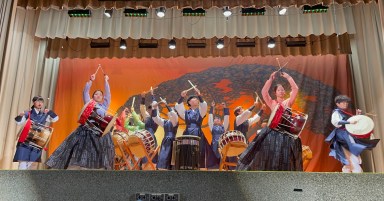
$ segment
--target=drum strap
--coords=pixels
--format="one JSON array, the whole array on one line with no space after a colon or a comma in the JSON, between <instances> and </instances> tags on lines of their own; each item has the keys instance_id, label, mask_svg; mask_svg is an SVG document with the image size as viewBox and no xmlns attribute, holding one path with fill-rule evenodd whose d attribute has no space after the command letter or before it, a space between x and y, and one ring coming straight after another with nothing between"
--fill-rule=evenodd
<instances>
[{"instance_id":1,"label":"drum strap","mask_svg":"<svg viewBox=\"0 0 384 201\"><path fill-rule=\"evenodd\" d=\"M25 142L26 139L28 135L28 133L30 129L32 122L30 118L30 113L32 112L29 112L28 115L28 120L27 118L26 123L20 135L18 142L22 142L21 143Z\"/></svg>"}]
</instances>

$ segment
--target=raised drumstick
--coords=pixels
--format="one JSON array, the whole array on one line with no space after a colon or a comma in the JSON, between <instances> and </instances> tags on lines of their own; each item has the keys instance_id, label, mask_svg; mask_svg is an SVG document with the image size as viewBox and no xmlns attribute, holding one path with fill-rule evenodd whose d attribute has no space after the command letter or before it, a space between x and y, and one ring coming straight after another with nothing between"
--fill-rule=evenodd
<instances>
[{"instance_id":1,"label":"raised drumstick","mask_svg":"<svg viewBox=\"0 0 384 201\"><path fill-rule=\"evenodd\" d=\"M196 89L196 86L194 85L193 84L189 79L188 81L193 88Z\"/></svg>"},{"instance_id":2,"label":"raised drumstick","mask_svg":"<svg viewBox=\"0 0 384 201\"><path fill-rule=\"evenodd\" d=\"M187 92L197 87L197 85L194 86L184 91L186 91Z\"/></svg>"},{"instance_id":3,"label":"raised drumstick","mask_svg":"<svg viewBox=\"0 0 384 201\"><path fill-rule=\"evenodd\" d=\"M146 94L150 92L152 90L158 89L158 87L152 88L152 85L150 90L143 92Z\"/></svg>"},{"instance_id":4,"label":"raised drumstick","mask_svg":"<svg viewBox=\"0 0 384 201\"><path fill-rule=\"evenodd\" d=\"M134 107L135 97L133 97L132 106L130 107Z\"/></svg>"},{"instance_id":5,"label":"raised drumstick","mask_svg":"<svg viewBox=\"0 0 384 201\"><path fill-rule=\"evenodd\" d=\"M101 67L101 64L98 64L98 67L95 73L93 74L96 75L98 71Z\"/></svg>"}]
</instances>

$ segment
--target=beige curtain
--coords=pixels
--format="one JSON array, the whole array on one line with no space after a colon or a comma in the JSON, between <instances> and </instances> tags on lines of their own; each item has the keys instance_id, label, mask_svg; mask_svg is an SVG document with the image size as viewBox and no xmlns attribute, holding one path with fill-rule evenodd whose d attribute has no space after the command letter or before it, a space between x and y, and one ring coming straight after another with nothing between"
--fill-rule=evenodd
<instances>
[{"instance_id":1,"label":"beige curtain","mask_svg":"<svg viewBox=\"0 0 384 201\"><path fill-rule=\"evenodd\" d=\"M115 10L111 18L104 17L104 8L92 10L92 16L88 18L81 18L69 17L66 10L58 10L54 9L44 10L40 12L36 33L36 36L42 38L113 38L152 39L191 38L236 37L242 38L249 37L258 37L262 38L270 36L277 37L296 36L300 35L305 36L322 34L327 35L347 33L354 34L355 30L352 18L351 6L337 4L330 6L329 12L314 14L303 14L301 9L296 7L289 7L287 15L281 16L278 15L278 8L267 8L265 16L241 16L241 9L238 7L233 9L233 15L228 18L223 17L222 8L213 8L207 9L206 16L202 17L183 17L181 11L175 8L167 9L165 17L160 19L156 15L155 9L148 9L149 14L148 17L125 17L122 9Z\"/></svg>"},{"instance_id":2,"label":"beige curtain","mask_svg":"<svg viewBox=\"0 0 384 201\"><path fill-rule=\"evenodd\" d=\"M13 1L1 1L0 4L0 75L2 71L2 69L1 64L3 60L3 57L5 53L5 47L9 24L12 11L12 7Z\"/></svg>"},{"instance_id":3,"label":"beige curtain","mask_svg":"<svg viewBox=\"0 0 384 201\"><path fill-rule=\"evenodd\" d=\"M194 7L192 8L201 7L206 8L227 6L234 7L240 6L245 7L262 7L266 5L273 6L280 6L278 5L286 6L295 5L299 6L307 4L311 5L316 4L320 4L322 3L327 5L335 2L341 4L346 3L350 3L355 4L359 2L363 2L367 3L374 0L235 0L187 0L163 0L145 1L141 0L123 1L113 1L91 0L54 0L56 1L48 0L19 0L17 5L26 8L40 8L44 9L53 8L59 9L64 8L98 8L102 7L111 8L122 8L129 7L133 8L140 7L154 7L154 8L162 6L169 7L167 8L174 7L182 8L185 7Z\"/></svg>"},{"instance_id":4,"label":"beige curtain","mask_svg":"<svg viewBox=\"0 0 384 201\"><path fill-rule=\"evenodd\" d=\"M126 39L127 49L122 51L119 46L121 39L107 39L101 40L83 39L79 38L75 39L63 39L57 38L53 39L49 39L49 43L46 56L52 58L117 58L158 58L181 57L221 57L230 56L234 57L239 56L257 56L280 55L284 56L295 55L324 55L331 54L335 55L342 54L351 54L349 35L346 33L338 36L335 34L328 36L323 35L317 36L312 35L300 38L307 44L303 47L287 47L286 41L293 39L280 37L275 37L276 47L272 49L267 47L268 38L252 38L246 39L230 38L224 37L224 43L225 47L222 49L217 49L216 44L217 38L197 40L181 39L175 39L176 43L176 49L169 49L168 45L169 39L151 40L142 40ZM110 48L90 48L90 42L109 42ZM145 43L150 42L158 44L158 48L139 48L139 42ZM254 42L254 47L237 47L236 43L245 41ZM206 44L206 48L188 48L186 44L195 44L196 42Z\"/></svg>"},{"instance_id":5,"label":"beige curtain","mask_svg":"<svg viewBox=\"0 0 384 201\"><path fill-rule=\"evenodd\" d=\"M352 52L351 56L352 70L354 78L355 94L357 102L356 107L362 109L363 111L376 115L374 116L369 115L375 122L374 136L381 139L377 147L371 151L367 151L363 156L363 163L365 171L380 172L384 172L384 109L383 105L384 101L384 47L382 23L380 19L380 14L379 7L376 3L369 6L359 5L353 8L353 18L356 28L356 35L351 40L351 44Z\"/></svg>"},{"instance_id":6,"label":"beige curtain","mask_svg":"<svg viewBox=\"0 0 384 201\"><path fill-rule=\"evenodd\" d=\"M17 164L12 162L13 157L15 150L17 132L20 128L16 126L14 119L15 116L22 111L29 109L31 105L31 100L33 96L38 94L54 98L55 81L59 63L58 60L49 59L45 61L44 56L47 40L38 38L34 36L36 26L38 18L38 11L34 10L16 9L12 21L7 46L1 78L0 103L0 169L7 169L16 168Z\"/></svg>"}]
</instances>

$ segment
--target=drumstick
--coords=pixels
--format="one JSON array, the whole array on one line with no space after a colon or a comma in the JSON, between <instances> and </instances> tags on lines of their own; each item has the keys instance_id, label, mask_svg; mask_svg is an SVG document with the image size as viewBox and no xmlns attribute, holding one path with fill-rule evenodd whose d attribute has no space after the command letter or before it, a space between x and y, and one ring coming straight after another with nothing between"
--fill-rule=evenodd
<instances>
[{"instance_id":1,"label":"drumstick","mask_svg":"<svg viewBox=\"0 0 384 201\"><path fill-rule=\"evenodd\" d=\"M158 89L158 87L156 87L152 89L152 85L151 88L151 90L143 92L146 94L150 92L152 90Z\"/></svg>"},{"instance_id":2,"label":"drumstick","mask_svg":"<svg viewBox=\"0 0 384 201\"><path fill-rule=\"evenodd\" d=\"M166 98L163 99L162 97L159 97L161 101L158 102L162 102L165 103L166 102Z\"/></svg>"},{"instance_id":3,"label":"drumstick","mask_svg":"<svg viewBox=\"0 0 384 201\"><path fill-rule=\"evenodd\" d=\"M50 103L50 99L51 98L47 97L47 104L46 108L49 109Z\"/></svg>"},{"instance_id":4,"label":"drumstick","mask_svg":"<svg viewBox=\"0 0 384 201\"><path fill-rule=\"evenodd\" d=\"M101 67L100 63L99 65L98 63L98 67L95 73L93 74L96 75L98 71Z\"/></svg>"},{"instance_id":5,"label":"drumstick","mask_svg":"<svg viewBox=\"0 0 384 201\"><path fill-rule=\"evenodd\" d=\"M281 66L278 58L276 58L277 61L280 69L281 69Z\"/></svg>"},{"instance_id":6,"label":"drumstick","mask_svg":"<svg viewBox=\"0 0 384 201\"><path fill-rule=\"evenodd\" d=\"M188 80L188 81L193 88L196 89L195 84L194 86L190 80Z\"/></svg>"},{"instance_id":7,"label":"drumstick","mask_svg":"<svg viewBox=\"0 0 384 201\"><path fill-rule=\"evenodd\" d=\"M104 75L106 75L106 74L100 64L100 67Z\"/></svg>"},{"instance_id":8,"label":"drumstick","mask_svg":"<svg viewBox=\"0 0 384 201\"><path fill-rule=\"evenodd\" d=\"M365 115L367 115L375 117L378 115L370 113L365 113Z\"/></svg>"},{"instance_id":9,"label":"drumstick","mask_svg":"<svg viewBox=\"0 0 384 201\"><path fill-rule=\"evenodd\" d=\"M258 97L262 105L263 104L264 104L262 100L256 91L255 92L256 96Z\"/></svg>"},{"instance_id":10,"label":"drumstick","mask_svg":"<svg viewBox=\"0 0 384 201\"><path fill-rule=\"evenodd\" d=\"M184 91L186 91L187 92L195 88L197 85L195 85L195 86L190 88Z\"/></svg>"},{"instance_id":11,"label":"drumstick","mask_svg":"<svg viewBox=\"0 0 384 201\"><path fill-rule=\"evenodd\" d=\"M130 107L134 107L135 97L133 97L132 106Z\"/></svg>"}]
</instances>

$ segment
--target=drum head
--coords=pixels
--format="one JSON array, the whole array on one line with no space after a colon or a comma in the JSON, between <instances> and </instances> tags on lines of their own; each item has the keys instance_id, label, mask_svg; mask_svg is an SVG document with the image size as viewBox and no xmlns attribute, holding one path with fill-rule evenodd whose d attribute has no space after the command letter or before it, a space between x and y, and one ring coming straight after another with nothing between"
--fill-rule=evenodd
<instances>
[{"instance_id":1,"label":"drum head","mask_svg":"<svg viewBox=\"0 0 384 201\"><path fill-rule=\"evenodd\" d=\"M79 113L78 123L82 124L83 125L84 125L89 116L93 110L94 106L95 108L96 103L97 102L92 99L87 103L85 104L81 110L80 115Z\"/></svg>"},{"instance_id":2,"label":"drum head","mask_svg":"<svg viewBox=\"0 0 384 201\"><path fill-rule=\"evenodd\" d=\"M109 122L102 135L103 136L110 132L114 126L117 118L117 115L114 115L110 122Z\"/></svg>"},{"instance_id":3,"label":"drum head","mask_svg":"<svg viewBox=\"0 0 384 201\"><path fill-rule=\"evenodd\" d=\"M350 122L351 121L357 121L357 123L355 124L346 124L346 130L350 133L357 136L361 135L365 135L371 133L374 128L374 123L372 119L367 116L361 115L356 115L351 117L347 120Z\"/></svg>"},{"instance_id":4,"label":"drum head","mask_svg":"<svg viewBox=\"0 0 384 201\"><path fill-rule=\"evenodd\" d=\"M246 140L244 136L240 131L235 130L231 130L226 132L221 136L221 137L219 141L219 149L221 149L221 152L227 156L237 156L241 154L247 147L248 146L246 142Z\"/></svg>"}]
</instances>

